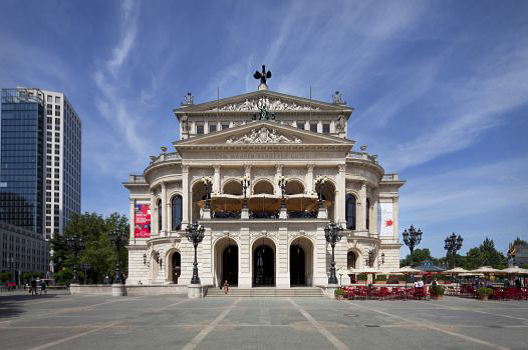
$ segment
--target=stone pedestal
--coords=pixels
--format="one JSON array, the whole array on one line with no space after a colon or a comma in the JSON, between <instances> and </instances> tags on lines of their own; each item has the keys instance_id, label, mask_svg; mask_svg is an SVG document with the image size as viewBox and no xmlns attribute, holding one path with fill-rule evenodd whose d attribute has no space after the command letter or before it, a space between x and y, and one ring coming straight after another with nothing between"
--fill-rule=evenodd
<instances>
[{"instance_id":1,"label":"stone pedestal","mask_svg":"<svg viewBox=\"0 0 528 350\"><path fill-rule=\"evenodd\" d=\"M203 209L202 210L202 218L205 219L211 219L211 212L209 208L205 208Z\"/></svg>"},{"instance_id":2,"label":"stone pedestal","mask_svg":"<svg viewBox=\"0 0 528 350\"><path fill-rule=\"evenodd\" d=\"M285 208L281 208L280 211L279 215L279 219L287 219L287 209Z\"/></svg>"},{"instance_id":3,"label":"stone pedestal","mask_svg":"<svg viewBox=\"0 0 528 350\"><path fill-rule=\"evenodd\" d=\"M247 208L243 208L241 212L241 219L249 219L249 210Z\"/></svg>"},{"instance_id":4,"label":"stone pedestal","mask_svg":"<svg viewBox=\"0 0 528 350\"><path fill-rule=\"evenodd\" d=\"M124 284L112 284L112 296L125 296L126 294L126 288Z\"/></svg>"},{"instance_id":5,"label":"stone pedestal","mask_svg":"<svg viewBox=\"0 0 528 350\"><path fill-rule=\"evenodd\" d=\"M335 290L339 288L339 285L335 284L328 284L325 291L326 296L332 299L335 299Z\"/></svg>"},{"instance_id":6,"label":"stone pedestal","mask_svg":"<svg viewBox=\"0 0 528 350\"><path fill-rule=\"evenodd\" d=\"M327 219L328 217L327 209L325 208L319 208L317 218L320 219Z\"/></svg>"},{"instance_id":7,"label":"stone pedestal","mask_svg":"<svg viewBox=\"0 0 528 350\"><path fill-rule=\"evenodd\" d=\"M203 286L200 284L189 284L188 287L188 298L193 299L199 298L203 298Z\"/></svg>"}]
</instances>

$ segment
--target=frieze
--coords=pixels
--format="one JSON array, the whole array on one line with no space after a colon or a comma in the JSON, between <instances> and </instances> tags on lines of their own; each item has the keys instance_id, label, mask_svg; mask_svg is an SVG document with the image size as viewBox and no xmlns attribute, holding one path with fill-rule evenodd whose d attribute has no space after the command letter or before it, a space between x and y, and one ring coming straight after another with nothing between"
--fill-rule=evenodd
<instances>
[{"instance_id":1,"label":"frieze","mask_svg":"<svg viewBox=\"0 0 528 350\"><path fill-rule=\"evenodd\" d=\"M251 239L261 238L265 238L267 237L273 239L277 239L278 235L278 232L260 231L258 232L250 232L250 235Z\"/></svg>"},{"instance_id":2,"label":"frieze","mask_svg":"<svg viewBox=\"0 0 528 350\"><path fill-rule=\"evenodd\" d=\"M271 129L271 132L267 127L263 127L259 129L253 129L250 134L246 134L238 138L232 137L227 139L226 142L228 144L266 144L289 143L301 143L301 139L293 137L295 138L290 139L278 133L276 129Z\"/></svg>"},{"instance_id":3,"label":"frieze","mask_svg":"<svg viewBox=\"0 0 528 350\"><path fill-rule=\"evenodd\" d=\"M212 235L213 240L219 239L224 237L227 238L227 237L235 239L240 239L240 231L231 232L229 231L223 231L221 232L214 232Z\"/></svg>"},{"instance_id":4,"label":"frieze","mask_svg":"<svg viewBox=\"0 0 528 350\"><path fill-rule=\"evenodd\" d=\"M315 238L316 234L315 232L297 231L299 232L289 232L289 234L288 235L290 240L293 240L300 237L304 237Z\"/></svg>"},{"instance_id":5,"label":"frieze","mask_svg":"<svg viewBox=\"0 0 528 350\"><path fill-rule=\"evenodd\" d=\"M258 99L246 99L244 102L232 104L212 109L215 111L252 111L257 112L261 108L265 107L267 110L274 111L315 111L320 110L320 108L307 105L299 105L295 103L291 102L284 102L280 99L270 99L266 97L261 97Z\"/></svg>"}]
</instances>

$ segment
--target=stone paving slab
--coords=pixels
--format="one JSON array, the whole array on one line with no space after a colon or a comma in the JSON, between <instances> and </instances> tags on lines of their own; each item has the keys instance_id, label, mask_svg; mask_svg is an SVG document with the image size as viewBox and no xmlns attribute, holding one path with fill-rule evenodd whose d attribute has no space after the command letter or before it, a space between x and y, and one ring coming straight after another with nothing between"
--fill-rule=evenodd
<instances>
[{"instance_id":1,"label":"stone paving slab","mask_svg":"<svg viewBox=\"0 0 528 350\"><path fill-rule=\"evenodd\" d=\"M59 295L31 297L21 296L0 297L0 348L4 349L185 349L325 349L481 349L528 349L528 301L484 302L477 300L448 297L438 301L338 301L322 298L222 298L190 299L178 295L134 297L86 296Z\"/></svg>"}]
</instances>

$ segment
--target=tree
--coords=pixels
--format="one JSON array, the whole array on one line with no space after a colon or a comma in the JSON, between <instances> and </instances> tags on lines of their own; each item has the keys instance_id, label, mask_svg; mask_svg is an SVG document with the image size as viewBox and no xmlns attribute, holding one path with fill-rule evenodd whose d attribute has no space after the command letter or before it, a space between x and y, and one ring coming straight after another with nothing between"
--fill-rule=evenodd
<instances>
[{"instance_id":1,"label":"tree","mask_svg":"<svg viewBox=\"0 0 528 350\"><path fill-rule=\"evenodd\" d=\"M471 248L468 252L466 256L466 262L464 268L472 270L484 265L488 265L494 268L506 268L506 259L504 255L495 248L494 241L486 237L486 238L480 246L475 248Z\"/></svg>"},{"instance_id":2,"label":"tree","mask_svg":"<svg viewBox=\"0 0 528 350\"><path fill-rule=\"evenodd\" d=\"M82 276L83 274L79 267L80 264L87 263L91 265L91 269L87 271L87 281L90 283L102 283L106 275L113 277L115 272L114 269L116 261L116 253L114 245L109 241L109 234L116 229L128 233L129 231L128 220L126 216L115 213L106 218L96 213L74 214L65 230L64 235L56 235L51 241L51 246L54 252L54 261L57 266L57 278L62 282L68 284L71 280L73 265L77 264L79 275ZM67 238L75 235L79 236L83 240L84 244L83 248L76 257L66 244ZM127 274L128 251L122 248L119 257L122 271ZM124 242L123 247L128 243Z\"/></svg>"},{"instance_id":3,"label":"tree","mask_svg":"<svg viewBox=\"0 0 528 350\"><path fill-rule=\"evenodd\" d=\"M519 237L516 237L516 238L512 243L513 246L528 245L528 243L524 240Z\"/></svg>"},{"instance_id":4,"label":"tree","mask_svg":"<svg viewBox=\"0 0 528 350\"><path fill-rule=\"evenodd\" d=\"M424 248L422 249L418 249L414 250L412 258L412 262L415 266L420 264L422 262L427 260L432 261L436 263L437 260L431 256L430 250L428 248ZM409 253L404 260L403 258L400 262L400 266L406 266L411 265L411 257Z\"/></svg>"}]
</instances>

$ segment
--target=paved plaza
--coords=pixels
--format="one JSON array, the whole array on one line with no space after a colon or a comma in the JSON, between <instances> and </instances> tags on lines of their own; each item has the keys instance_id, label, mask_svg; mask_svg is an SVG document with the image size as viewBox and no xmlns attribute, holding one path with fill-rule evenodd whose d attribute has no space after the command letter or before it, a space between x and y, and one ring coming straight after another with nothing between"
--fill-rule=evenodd
<instances>
[{"instance_id":1,"label":"paved plaza","mask_svg":"<svg viewBox=\"0 0 528 350\"><path fill-rule=\"evenodd\" d=\"M447 297L439 301L338 301L321 298L285 298L281 299L233 298L208 298L194 301L183 296L110 297L106 296L74 296L63 294L50 294L46 296L13 295L0 297L0 348L5 349L245 349L482 349L490 348L511 349L528 349L528 303L520 301L482 302L478 300Z\"/></svg>"}]
</instances>

